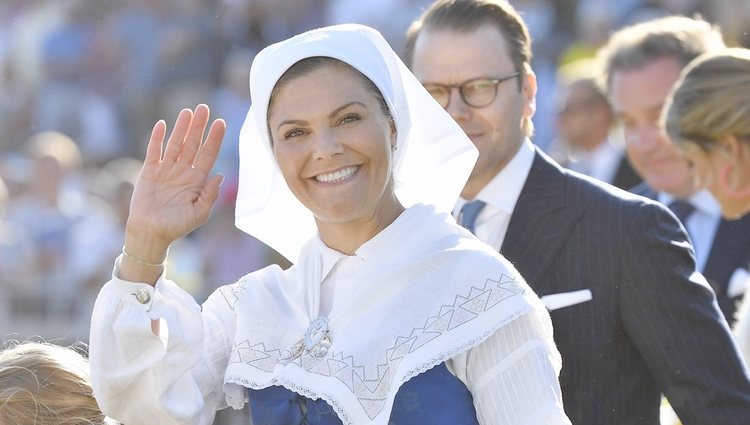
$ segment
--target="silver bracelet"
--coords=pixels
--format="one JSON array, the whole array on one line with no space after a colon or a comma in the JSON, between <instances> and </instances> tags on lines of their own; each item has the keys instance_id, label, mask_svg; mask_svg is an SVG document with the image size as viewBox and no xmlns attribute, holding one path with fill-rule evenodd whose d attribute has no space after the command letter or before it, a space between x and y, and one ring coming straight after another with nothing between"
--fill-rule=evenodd
<instances>
[{"instance_id":1,"label":"silver bracelet","mask_svg":"<svg viewBox=\"0 0 750 425\"><path fill-rule=\"evenodd\" d=\"M137 263L141 264L141 265L150 267L159 268L165 267L167 263L167 257L160 263L152 263L141 259L128 253L123 245L122 254L128 257Z\"/></svg>"}]
</instances>

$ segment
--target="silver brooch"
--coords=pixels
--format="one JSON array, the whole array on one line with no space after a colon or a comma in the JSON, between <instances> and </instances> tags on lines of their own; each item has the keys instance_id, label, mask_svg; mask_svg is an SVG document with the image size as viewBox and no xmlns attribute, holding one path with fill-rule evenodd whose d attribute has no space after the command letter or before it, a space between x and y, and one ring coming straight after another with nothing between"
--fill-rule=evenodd
<instances>
[{"instance_id":1,"label":"silver brooch","mask_svg":"<svg viewBox=\"0 0 750 425\"><path fill-rule=\"evenodd\" d=\"M327 353L332 343L329 333L327 317L320 316L312 321L305 332L302 339L295 343L291 350L294 357L298 357L305 352L309 352L312 356L317 358L324 357Z\"/></svg>"}]
</instances>

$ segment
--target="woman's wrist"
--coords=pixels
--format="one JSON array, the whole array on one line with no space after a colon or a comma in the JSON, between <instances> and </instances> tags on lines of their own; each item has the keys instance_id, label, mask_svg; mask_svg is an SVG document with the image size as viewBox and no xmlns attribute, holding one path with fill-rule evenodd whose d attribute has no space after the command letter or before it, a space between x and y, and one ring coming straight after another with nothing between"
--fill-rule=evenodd
<instances>
[{"instance_id":1,"label":"woman's wrist","mask_svg":"<svg viewBox=\"0 0 750 425\"><path fill-rule=\"evenodd\" d=\"M154 285L165 269L170 243L154 237L152 233L148 232L140 232L127 228L125 235L125 242L122 249L122 255L118 272L118 278L128 281L146 283Z\"/></svg>"}]
</instances>

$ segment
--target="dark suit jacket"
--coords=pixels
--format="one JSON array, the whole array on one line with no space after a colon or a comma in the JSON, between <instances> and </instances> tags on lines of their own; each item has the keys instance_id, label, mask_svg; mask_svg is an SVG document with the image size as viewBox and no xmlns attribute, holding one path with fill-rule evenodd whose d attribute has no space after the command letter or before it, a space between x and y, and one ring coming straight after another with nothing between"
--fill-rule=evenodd
<instances>
[{"instance_id":1,"label":"dark suit jacket","mask_svg":"<svg viewBox=\"0 0 750 425\"><path fill-rule=\"evenodd\" d=\"M663 205L563 169L538 150L511 219L501 253L512 262L539 296L583 289L591 289L593 300L551 311L555 340L564 362L560 378L566 412L574 425L642 425L659 424L660 397L663 391L685 425L732 424L750 425L750 380L712 291L695 269L693 250L682 227Z\"/></svg>"},{"instance_id":2,"label":"dark suit jacket","mask_svg":"<svg viewBox=\"0 0 750 425\"><path fill-rule=\"evenodd\" d=\"M612 181L611 184L616 187L627 190L641 183L643 181L631 166L627 156L623 155L621 159Z\"/></svg>"},{"instance_id":3,"label":"dark suit jacket","mask_svg":"<svg viewBox=\"0 0 750 425\"><path fill-rule=\"evenodd\" d=\"M715 234L713 243L706 263L702 272L715 292L721 310L729 323L733 324L739 301L741 301L742 296L730 297L727 292L731 275L739 268L747 269L750 262L750 213L737 220L721 220ZM657 193L644 183L632 188L631 192L653 199L657 199Z\"/></svg>"}]
</instances>

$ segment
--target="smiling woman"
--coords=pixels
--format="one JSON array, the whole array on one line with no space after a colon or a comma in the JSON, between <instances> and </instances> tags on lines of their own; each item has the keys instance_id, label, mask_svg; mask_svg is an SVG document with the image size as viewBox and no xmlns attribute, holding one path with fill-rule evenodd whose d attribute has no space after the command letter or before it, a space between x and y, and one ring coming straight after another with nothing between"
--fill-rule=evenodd
<instances>
[{"instance_id":1,"label":"smiling woman","mask_svg":"<svg viewBox=\"0 0 750 425\"><path fill-rule=\"evenodd\" d=\"M272 92L268 115L268 122L274 153L286 181L293 194L314 214L322 241L330 247L347 254L353 254L357 248L395 220L404 209L396 197L392 175L392 154L396 145L396 129L384 100L376 86L359 72L337 59L316 57L302 60L294 65L282 76ZM347 230L335 231L344 225Z\"/></svg>"},{"instance_id":2,"label":"smiling woman","mask_svg":"<svg viewBox=\"0 0 750 425\"><path fill-rule=\"evenodd\" d=\"M181 114L162 154L165 125L157 123L132 200L124 253L116 262L115 272L98 297L92 318L91 365L95 393L104 411L128 425L160 423L210 424L216 410L230 405L238 410L248 400L253 424L518 424L523 423L570 424L564 413L557 377L561 367L548 313L511 264L456 223L449 213L477 157L471 142L407 69L378 32L360 25L342 25L310 31L262 50L255 59L249 76L253 103L240 138L241 165L235 224L295 261L288 271L274 266L249 274L236 283L218 289L202 307L164 275L162 260L170 243L200 225L210 211L221 178L208 176L224 129L221 121L216 121L203 142L209 112L205 106Z\"/></svg>"}]
</instances>

